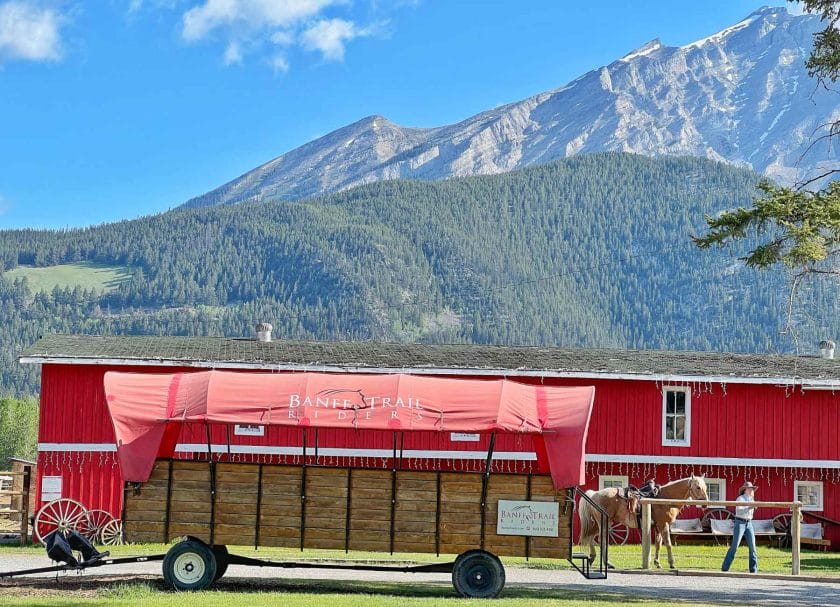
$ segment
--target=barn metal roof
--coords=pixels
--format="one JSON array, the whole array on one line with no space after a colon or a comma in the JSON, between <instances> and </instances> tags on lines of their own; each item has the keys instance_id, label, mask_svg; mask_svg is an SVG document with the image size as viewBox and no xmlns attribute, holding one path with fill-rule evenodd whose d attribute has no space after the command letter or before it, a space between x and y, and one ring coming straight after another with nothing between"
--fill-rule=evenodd
<instances>
[{"instance_id":1,"label":"barn metal roof","mask_svg":"<svg viewBox=\"0 0 840 607\"><path fill-rule=\"evenodd\" d=\"M431 374L643 379L669 381L712 381L744 383L794 383L840 389L840 361L813 356L703 352L477 345L443 345L362 341L319 342L315 341L274 341L265 343L243 338L134 336L103 336L51 334L44 336L21 355L21 362L30 363L189 366L207 368L236 368L360 372L421 372Z\"/></svg>"}]
</instances>

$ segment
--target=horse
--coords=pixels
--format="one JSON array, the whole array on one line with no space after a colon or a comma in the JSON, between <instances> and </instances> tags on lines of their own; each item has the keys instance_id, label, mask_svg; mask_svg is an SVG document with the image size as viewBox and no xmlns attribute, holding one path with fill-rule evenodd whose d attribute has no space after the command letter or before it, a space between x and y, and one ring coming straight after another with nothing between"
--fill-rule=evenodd
<instances>
[{"instance_id":1,"label":"horse","mask_svg":"<svg viewBox=\"0 0 840 607\"><path fill-rule=\"evenodd\" d=\"M637 522L636 513L639 507L640 494L637 490L612 487L598 491L588 490L584 493L608 514L608 526L610 522L623 524L630 528L637 528ZM594 562L596 555L596 539L601 532L600 525L600 513L586 500L580 499L578 512L581 526L579 543L582 548L589 547L589 559L590 563ZM602 531L608 534L608 529ZM608 567L612 567L608 561Z\"/></svg>"},{"instance_id":2,"label":"horse","mask_svg":"<svg viewBox=\"0 0 840 607\"><path fill-rule=\"evenodd\" d=\"M661 545L664 541L668 555L668 562L671 569L675 569L670 533L670 527L684 506L672 505L665 504L661 505L654 504L651 508L651 523L656 528L655 553L654 563L657 568L661 568L659 558ZM661 486L657 499L684 499L708 500L707 487L703 476L697 476L693 475L688 478L676 480Z\"/></svg>"},{"instance_id":3,"label":"horse","mask_svg":"<svg viewBox=\"0 0 840 607\"><path fill-rule=\"evenodd\" d=\"M586 495L602 508L608 514L608 522L624 524L629 528L636 528L640 527L638 517L640 493L631 489L607 488L599 491L587 490ZM662 542L666 545L670 567L674 569L670 532L670 525L677 517L683 506L652 505L652 524L657 529L655 565L661 568L659 561L659 554ZM589 561L594 562L596 556L595 541L600 533L609 531L600 529L600 513L586 501L581 499L578 510L581 527L579 543L582 548L589 546ZM670 482L659 489L658 498L708 500L704 477L693 476Z\"/></svg>"}]
</instances>

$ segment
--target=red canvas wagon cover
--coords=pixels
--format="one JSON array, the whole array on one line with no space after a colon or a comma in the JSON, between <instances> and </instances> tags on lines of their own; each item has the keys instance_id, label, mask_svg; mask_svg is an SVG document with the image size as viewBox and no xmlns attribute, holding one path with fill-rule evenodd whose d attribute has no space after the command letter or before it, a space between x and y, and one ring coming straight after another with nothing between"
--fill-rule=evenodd
<instances>
[{"instance_id":1,"label":"red canvas wagon cover","mask_svg":"<svg viewBox=\"0 0 840 607\"><path fill-rule=\"evenodd\" d=\"M485 433L497 432L534 434L543 440L537 454L547 459L554 485L557 489L584 484L584 452L595 387L559 387L525 384L507 380L479 380L429 377L403 374L247 373L214 370L190 373L158 374L106 372L104 382L107 403L114 427L121 471L125 481L146 482L156 459L172 457L182 423L275 425L373 430Z\"/></svg>"}]
</instances>

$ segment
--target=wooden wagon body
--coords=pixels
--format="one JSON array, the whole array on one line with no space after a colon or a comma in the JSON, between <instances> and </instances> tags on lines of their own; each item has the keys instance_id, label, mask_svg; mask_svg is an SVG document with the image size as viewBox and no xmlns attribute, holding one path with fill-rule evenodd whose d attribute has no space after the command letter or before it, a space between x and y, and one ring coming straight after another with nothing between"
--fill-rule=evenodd
<instances>
[{"instance_id":1,"label":"wooden wagon body","mask_svg":"<svg viewBox=\"0 0 840 607\"><path fill-rule=\"evenodd\" d=\"M480 381L416 376L306 373L256 374L210 371L165 375L106 373L106 398L114 425L120 468L127 483L123 517L126 539L139 542L166 542L182 537L168 552L163 563L164 577L173 587L187 589L205 588L223 574L228 564L291 566L228 554L227 545L280 546L294 548L458 555L454 562L408 567L402 571L451 571L455 588L464 596L495 597L504 585L504 568L498 556L546 557L572 560L571 540L574 488L583 481L583 452L595 389L527 385L505 380ZM280 425L300 429L304 440L300 460L276 464L234 462L231 453L215 453L211 447L211 425ZM490 435L486 459L476 472L416 468L405 464L402 436L412 432L443 437L454 431ZM387 432L393 438L392 458L381 458L382 468L358 467L334 459L329 466L318 455L318 428L337 429L359 435ZM494 465L494 447L498 433L533 436L550 475L504 473ZM207 442L206 461L185 461L172 457L180 431L193 423L205 429ZM306 437L314 430L314 449L308 451ZM588 560L581 568L589 572Z\"/></svg>"},{"instance_id":2,"label":"wooden wagon body","mask_svg":"<svg viewBox=\"0 0 840 607\"><path fill-rule=\"evenodd\" d=\"M125 538L133 542L167 542L182 536L190 536L211 544L414 553L455 554L478 548L503 556L570 559L573 500L566 491L555 491L550 476L352 468L158 460L147 483L127 490L124 519ZM497 529L500 500L557 503L557 519L549 522L558 534L546 537L508 534ZM521 516L535 516L525 508Z\"/></svg>"}]
</instances>

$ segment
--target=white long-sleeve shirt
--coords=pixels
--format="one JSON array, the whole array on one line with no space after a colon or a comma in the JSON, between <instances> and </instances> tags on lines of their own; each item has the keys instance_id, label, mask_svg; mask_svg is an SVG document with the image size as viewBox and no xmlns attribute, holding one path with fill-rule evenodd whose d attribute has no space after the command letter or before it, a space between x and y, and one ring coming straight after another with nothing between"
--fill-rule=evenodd
<instances>
[{"instance_id":1,"label":"white long-sleeve shirt","mask_svg":"<svg viewBox=\"0 0 840 607\"><path fill-rule=\"evenodd\" d=\"M751 520L753 519L753 515L755 508L754 506L737 506L735 510L735 516L742 519ZM755 499L749 496L745 493L740 495L736 499L736 501L743 502L751 502Z\"/></svg>"}]
</instances>

